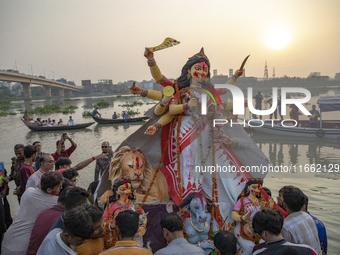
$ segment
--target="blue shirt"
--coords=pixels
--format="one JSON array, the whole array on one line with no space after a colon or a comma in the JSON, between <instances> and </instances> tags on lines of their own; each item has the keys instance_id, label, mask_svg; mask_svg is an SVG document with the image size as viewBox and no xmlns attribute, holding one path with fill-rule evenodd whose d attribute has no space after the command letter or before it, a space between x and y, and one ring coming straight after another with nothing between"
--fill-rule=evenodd
<instances>
[{"instance_id":1,"label":"blue shirt","mask_svg":"<svg viewBox=\"0 0 340 255\"><path fill-rule=\"evenodd\" d=\"M256 104L261 104L263 99L263 95L256 94L258 95L255 96L255 100Z\"/></svg>"},{"instance_id":2,"label":"blue shirt","mask_svg":"<svg viewBox=\"0 0 340 255\"><path fill-rule=\"evenodd\" d=\"M59 229L63 230L64 224L64 212L59 218L59 219L54 222L49 231L50 232L55 229Z\"/></svg>"},{"instance_id":3,"label":"blue shirt","mask_svg":"<svg viewBox=\"0 0 340 255\"><path fill-rule=\"evenodd\" d=\"M326 255L327 253L327 239L326 230L324 224L319 220L308 212L308 213L313 219L316 225L318 231L318 235L320 243L321 249Z\"/></svg>"},{"instance_id":4,"label":"blue shirt","mask_svg":"<svg viewBox=\"0 0 340 255\"><path fill-rule=\"evenodd\" d=\"M92 113L93 116L96 116L98 113L97 109L94 109Z\"/></svg>"},{"instance_id":5,"label":"blue shirt","mask_svg":"<svg viewBox=\"0 0 340 255\"><path fill-rule=\"evenodd\" d=\"M309 122L318 122L318 117L313 117L311 116L309 120ZM319 111L315 110L310 110L310 113L313 115L320 115Z\"/></svg>"},{"instance_id":6,"label":"blue shirt","mask_svg":"<svg viewBox=\"0 0 340 255\"><path fill-rule=\"evenodd\" d=\"M73 246L69 247L63 242L60 236L62 230L57 228L48 233L38 250L37 255L51 254L66 255L75 255L78 254L74 252L74 248Z\"/></svg>"},{"instance_id":7,"label":"blue shirt","mask_svg":"<svg viewBox=\"0 0 340 255\"><path fill-rule=\"evenodd\" d=\"M130 119L130 117L127 113L123 113L125 114L122 114L122 117L125 119Z\"/></svg>"},{"instance_id":8,"label":"blue shirt","mask_svg":"<svg viewBox=\"0 0 340 255\"><path fill-rule=\"evenodd\" d=\"M4 185L3 178L7 173L4 167L4 165L3 161L0 161L0 191L1 193L4 189Z\"/></svg>"}]
</instances>

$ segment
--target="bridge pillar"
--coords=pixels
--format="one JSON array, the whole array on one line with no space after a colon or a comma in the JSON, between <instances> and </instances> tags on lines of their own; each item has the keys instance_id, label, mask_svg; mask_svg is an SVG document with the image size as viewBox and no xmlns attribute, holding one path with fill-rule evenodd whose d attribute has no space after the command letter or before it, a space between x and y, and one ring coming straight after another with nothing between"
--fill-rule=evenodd
<instances>
[{"instance_id":1,"label":"bridge pillar","mask_svg":"<svg viewBox=\"0 0 340 255\"><path fill-rule=\"evenodd\" d=\"M32 84L28 83L22 83L23 87L23 95L25 100L30 100L31 98L31 90L30 85Z\"/></svg>"},{"instance_id":2,"label":"bridge pillar","mask_svg":"<svg viewBox=\"0 0 340 255\"><path fill-rule=\"evenodd\" d=\"M59 97L64 97L65 93L64 94L64 89L60 88L59 89Z\"/></svg>"},{"instance_id":3,"label":"bridge pillar","mask_svg":"<svg viewBox=\"0 0 340 255\"><path fill-rule=\"evenodd\" d=\"M30 99L28 100L24 100L24 104L25 110L29 111L33 109L32 104L32 100Z\"/></svg>"},{"instance_id":4,"label":"bridge pillar","mask_svg":"<svg viewBox=\"0 0 340 255\"><path fill-rule=\"evenodd\" d=\"M45 95L47 98L51 98L51 86L44 86L45 88Z\"/></svg>"},{"instance_id":5,"label":"bridge pillar","mask_svg":"<svg viewBox=\"0 0 340 255\"><path fill-rule=\"evenodd\" d=\"M44 101L44 106L51 105L52 105L52 98L49 98Z\"/></svg>"}]
</instances>

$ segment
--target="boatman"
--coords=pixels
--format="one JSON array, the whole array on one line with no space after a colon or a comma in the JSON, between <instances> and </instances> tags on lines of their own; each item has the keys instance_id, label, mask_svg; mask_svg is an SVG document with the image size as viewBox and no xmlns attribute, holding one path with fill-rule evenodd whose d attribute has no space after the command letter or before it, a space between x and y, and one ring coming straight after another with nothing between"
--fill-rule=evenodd
<instances>
[{"instance_id":1,"label":"boatman","mask_svg":"<svg viewBox=\"0 0 340 255\"><path fill-rule=\"evenodd\" d=\"M311 115L309 120L310 126L312 128L318 128L320 127L320 123L319 122L318 117L320 117L320 115L319 111L316 110L316 106L314 105L312 105L312 110L310 110Z\"/></svg>"},{"instance_id":2,"label":"boatman","mask_svg":"<svg viewBox=\"0 0 340 255\"><path fill-rule=\"evenodd\" d=\"M112 119L117 119L118 117L115 111L113 115L112 114Z\"/></svg>"},{"instance_id":3,"label":"boatman","mask_svg":"<svg viewBox=\"0 0 340 255\"><path fill-rule=\"evenodd\" d=\"M98 106L92 111L92 115L96 117L101 117L101 115L98 111L99 107Z\"/></svg>"},{"instance_id":4,"label":"boatman","mask_svg":"<svg viewBox=\"0 0 340 255\"><path fill-rule=\"evenodd\" d=\"M127 114L124 110L122 114L123 119L130 119L131 118L128 113Z\"/></svg>"},{"instance_id":5,"label":"boatman","mask_svg":"<svg viewBox=\"0 0 340 255\"><path fill-rule=\"evenodd\" d=\"M258 110L262 110L262 106L263 94L262 96L261 91L258 91L258 94L254 97L255 101L255 109ZM257 118L257 116L255 115L252 116L255 118ZM260 119L262 119L262 115L260 115Z\"/></svg>"},{"instance_id":6,"label":"boatman","mask_svg":"<svg viewBox=\"0 0 340 255\"><path fill-rule=\"evenodd\" d=\"M73 125L75 125L75 123L73 119L72 120L72 116L69 116L69 119L67 123L68 126Z\"/></svg>"}]
</instances>

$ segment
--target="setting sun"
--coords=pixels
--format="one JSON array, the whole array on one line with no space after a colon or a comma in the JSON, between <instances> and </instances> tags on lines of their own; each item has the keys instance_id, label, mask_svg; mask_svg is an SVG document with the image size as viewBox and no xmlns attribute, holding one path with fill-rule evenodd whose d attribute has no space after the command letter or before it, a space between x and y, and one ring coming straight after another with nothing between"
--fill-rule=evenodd
<instances>
[{"instance_id":1,"label":"setting sun","mask_svg":"<svg viewBox=\"0 0 340 255\"><path fill-rule=\"evenodd\" d=\"M288 46L292 39L292 34L290 30L285 27L281 26L274 26L276 27L272 27L266 34L265 39L266 44L271 48L275 50L279 50L284 48Z\"/></svg>"}]
</instances>

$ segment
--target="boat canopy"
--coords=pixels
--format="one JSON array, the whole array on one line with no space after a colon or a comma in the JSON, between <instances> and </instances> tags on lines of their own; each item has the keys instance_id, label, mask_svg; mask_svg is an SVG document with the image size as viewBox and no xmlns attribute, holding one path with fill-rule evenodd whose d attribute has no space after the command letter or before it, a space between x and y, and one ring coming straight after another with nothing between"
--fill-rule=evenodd
<instances>
[{"instance_id":1,"label":"boat canopy","mask_svg":"<svg viewBox=\"0 0 340 255\"><path fill-rule=\"evenodd\" d=\"M336 111L340 111L340 96L338 95L339 96L334 96L320 97L318 100L319 107L321 112Z\"/></svg>"}]
</instances>

